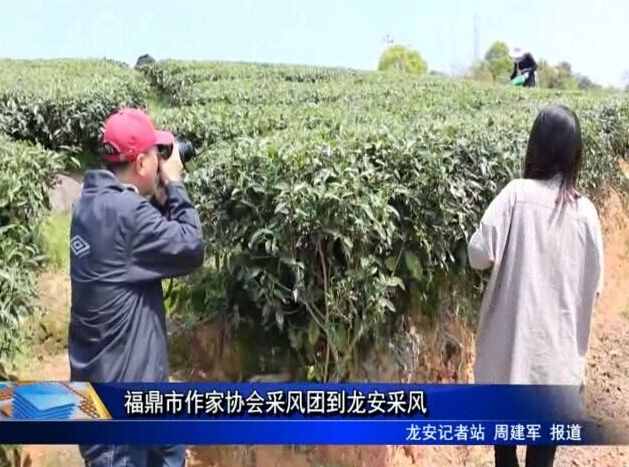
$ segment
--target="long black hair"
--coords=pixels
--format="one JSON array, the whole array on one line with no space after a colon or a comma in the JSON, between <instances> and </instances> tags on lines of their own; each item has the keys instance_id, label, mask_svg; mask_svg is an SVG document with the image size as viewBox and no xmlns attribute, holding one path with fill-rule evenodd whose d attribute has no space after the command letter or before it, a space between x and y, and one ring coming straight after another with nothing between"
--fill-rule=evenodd
<instances>
[{"instance_id":1,"label":"long black hair","mask_svg":"<svg viewBox=\"0 0 629 467\"><path fill-rule=\"evenodd\" d=\"M529 137L524 164L524 178L543 180L549 180L557 175L561 175L561 187L558 202L562 203L576 200L579 196L576 187L578 176L582 165L583 149L582 135L579 120L575 112L563 105L551 105L540 111L533 124Z\"/></svg>"}]
</instances>

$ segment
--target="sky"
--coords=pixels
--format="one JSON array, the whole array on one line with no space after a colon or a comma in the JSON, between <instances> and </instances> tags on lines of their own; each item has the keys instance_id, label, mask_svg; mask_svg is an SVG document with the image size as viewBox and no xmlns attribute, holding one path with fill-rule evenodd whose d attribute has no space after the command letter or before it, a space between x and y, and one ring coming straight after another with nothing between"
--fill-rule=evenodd
<instances>
[{"instance_id":1,"label":"sky","mask_svg":"<svg viewBox=\"0 0 629 467\"><path fill-rule=\"evenodd\" d=\"M0 57L19 58L111 58L133 64L140 55L148 53L158 60L163 58L267 62L335 66L362 69L375 69L387 35L395 42L418 50L431 69L451 73L471 65L477 49L481 57L494 40L528 49L536 59L544 58L553 63L565 60L571 63L574 71L584 74L600 84L620 86L629 67L629 51L627 47L627 24L629 20L629 2L620 0L523 0L177 0L0 0ZM478 37L476 48L475 23Z\"/></svg>"}]
</instances>

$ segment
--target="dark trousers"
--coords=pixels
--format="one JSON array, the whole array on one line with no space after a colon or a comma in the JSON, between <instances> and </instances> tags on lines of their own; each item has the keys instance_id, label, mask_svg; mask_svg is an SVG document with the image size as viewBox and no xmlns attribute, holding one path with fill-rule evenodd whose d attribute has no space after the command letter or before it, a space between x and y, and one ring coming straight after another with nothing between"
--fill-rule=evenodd
<instances>
[{"instance_id":1,"label":"dark trousers","mask_svg":"<svg viewBox=\"0 0 629 467\"><path fill-rule=\"evenodd\" d=\"M530 73L528 79L524 82L523 86L526 87L535 87L537 86L535 74L534 73Z\"/></svg>"},{"instance_id":2,"label":"dark trousers","mask_svg":"<svg viewBox=\"0 0 629 467\"><path fill-rule=\"evenodd\" d=\"M527 446L525 462L525 467L552 467L553 465L557 446L539 446L534 445ZM516 450L518 446L501 446L494 446L495 458L495 467L519 467Z\"/></svg>"}]
</instances>

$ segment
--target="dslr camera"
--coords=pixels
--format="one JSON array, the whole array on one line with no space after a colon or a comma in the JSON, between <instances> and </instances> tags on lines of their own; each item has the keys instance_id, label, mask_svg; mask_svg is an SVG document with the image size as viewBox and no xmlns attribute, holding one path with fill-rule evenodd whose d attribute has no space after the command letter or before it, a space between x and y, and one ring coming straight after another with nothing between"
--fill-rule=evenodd
<instances>
[{"instance_id":1,"label":"dslr camera","mask_svg":"<svg viewBox=\"0 0 629 467\"><path fill-rule=\"evenodd\" d=\"M158 145L158 153L159 157L165 160L169 158L172 154L175 145L177 145L181 160L184 165L196 157L196 150L193 145L188 139L178 138L174 141L174 145L162 145Z\"/></svg>"}]
</instances>

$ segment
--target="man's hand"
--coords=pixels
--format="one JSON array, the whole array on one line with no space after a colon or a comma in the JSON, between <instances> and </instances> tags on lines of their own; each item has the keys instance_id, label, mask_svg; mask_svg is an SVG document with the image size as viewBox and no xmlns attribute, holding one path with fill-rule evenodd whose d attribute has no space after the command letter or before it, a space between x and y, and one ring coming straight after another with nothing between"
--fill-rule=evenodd
<instances>
[{"instance_id":1,"label":"man's hand","mask_svg":"<svg viewBox=\"0 0 629 467\"><path fill-rule=\"evenodd\" d=\"M154 193L154 197L157 203L162 207L166 205L167 199L167 195L163 184L162 183L158 183L155 189Z\"/></svg>"},{"instance_id":2,"label":"man's hand","mask_svg":"<svg viewBox=\"0 0 629 467\"><path fill-rule=\"evenodd\" d=\"M173 150L171 155L168 159L164 160L160 158L159 161L159 170L160 178L165 186L168 182L180 182L182 179L183 164L180 157L177 144L174 144Z\"/></svg>"}]
</instances>

